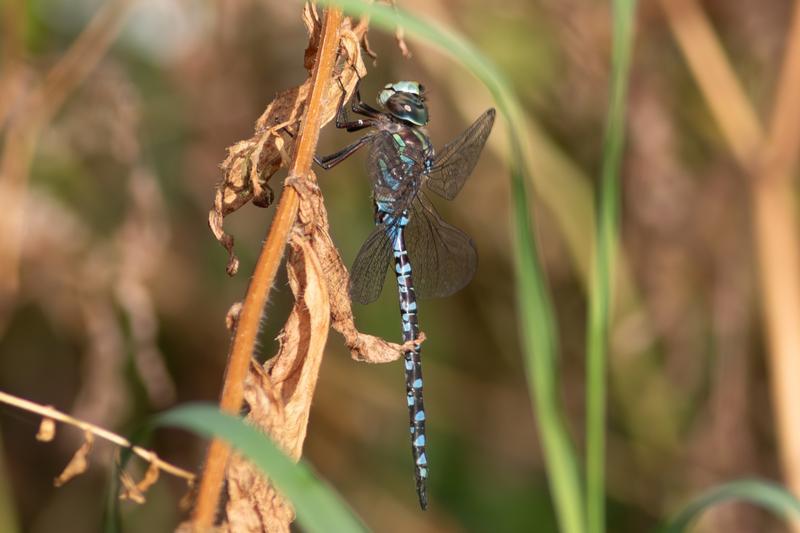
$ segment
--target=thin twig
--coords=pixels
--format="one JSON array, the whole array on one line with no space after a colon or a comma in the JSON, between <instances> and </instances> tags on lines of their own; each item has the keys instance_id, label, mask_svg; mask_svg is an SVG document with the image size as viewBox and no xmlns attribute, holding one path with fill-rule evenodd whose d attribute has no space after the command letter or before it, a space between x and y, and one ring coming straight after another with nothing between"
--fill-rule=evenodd
<instances>
[{"instance_id":1,"label":"thin twig","mask_svg":"<svg viewBox=\"0 0 800 533\"><path fill-rule=\"evenodd\" d=\"M230 413L238 413L242 404L245 380L254 349L264 308L287 242L289 233L295 222L299 204L299 196L293 187L285 185L282 197L260 255L242 307L230 352L219 408ZM311 90L297 141L295 154L286 182L298 177L311 178L310 170L318 139L321 120L322 101L332 74L339 45L339 30L342 20L342 10L329 8L326 13L322 30L322 37L312 75ZM193 515L193 521L195 529L204 530L212 525L216 514L225 468L231 451L223 441L215 440L210 445Z\"/></svg>"},{"instance_id":2,"label":"thin twig","mask_svg":"<svg viewBox=\"0 0 800 533\"><path fill-rule=\"evenodd\" d=\"M134 453L149 463L156 466L163 471L186 480L190 483L194 483L195 475L188 471L164 461L153 452L133 444L127 439L115 433L90 423L70 416L49 406L46 406L0 391L0 402L40 415L47 419L51 419L80 429L93 434L120 447L129 448Z\"/></svg>"}]
</instances>

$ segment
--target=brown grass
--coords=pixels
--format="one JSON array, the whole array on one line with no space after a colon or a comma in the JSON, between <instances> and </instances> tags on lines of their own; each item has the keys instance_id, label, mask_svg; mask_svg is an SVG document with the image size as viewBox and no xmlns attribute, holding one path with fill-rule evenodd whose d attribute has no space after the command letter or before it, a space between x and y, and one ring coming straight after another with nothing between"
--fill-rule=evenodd
<instances>
[{"instance_id":1,"label":"brown grass","mask_svg":"<svg viewBox=\"0 0 800 533\"><path fill-rule=\"evenodd\" d=\"M797 160L800 137L800 104L797 99L800 89L800 3L796 1L768 130L766 135L754 109L740 84L710 23L696 0L661 0L672 30L707 103L736 161L749 176L759 275L762 292L762 313L767 336L773 405L776 413L778 444L781 465L786 482L795 495L800 495L800 416L800 391L795 380L800 373L800 276L800 256L797 249L800 238L795 202L795 187L792 176ZM800 532L800 523L794 522L793 529Z\"/></svg>"},{"instance_id":2,"label":"brown grass","mask_svg":"<svg viewBox=\"0 0 800 533\"><path fill-rule=\"evenodd\" d=\"M360 48L368 25L365 19L355 26L334 9L328 10L321 25L314 9L307 6L304 19L311 35L305 61L312 74L304 84L279 94L257 121L254 136L229 148L229 154L222 166L225 173L208 220L213 232L229 252L228 273L235 273L239 264L233 252L233 239L222 230L223 218L249 201L262 206L272 199L267 183L273 174L290 159L282 196L240 311L233 316L234 332L220 403L222 410L237 414L245 401L248 408L247 420L270 435L283 450L296 461L301 456L311 404L329 326L340 332L354 359L374 363L394 361L402 355L403 347L360 332L354 326L348 291L349 277L329 234L327 215L311 166L321 126L334 118L343 99L352 95L359 78L366 74ZM287 531L295 513L258 469L240 457L231 455L228 446L215 439L209 449L191 526L195 530L207 530L214 524L223 480L227 479L228 496L223 525L231 531ZM289 246L287 269L295 304L279 338L280 350L261 367L253 358L264 309L287 242ZM337 51L342 65L337 67Z\"/></svg>"}]
</instances>

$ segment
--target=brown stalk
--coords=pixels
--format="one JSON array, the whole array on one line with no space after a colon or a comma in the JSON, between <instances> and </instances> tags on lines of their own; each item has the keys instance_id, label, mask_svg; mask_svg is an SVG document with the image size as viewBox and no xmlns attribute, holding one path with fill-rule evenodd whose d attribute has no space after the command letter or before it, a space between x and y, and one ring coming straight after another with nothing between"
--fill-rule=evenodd
<instances>
[{"instance_id":1,"label":"brown stalk","mask_svg":"<svg viewBox=\"0 0 800 533\"><path fill-rule=\"evenodd\" d=\"M679 46L715 120L716 120L731 151L741 166L749 171L755 162L755 157L764 137L763 128L756 113L739 81L709 20L696 0L661 0L661 5L667 17L670 27Z\"/></svg>"},{"instance_id":2,"label":"brown stalk","mask_svg":"<svg viewBox=\"0 0 800 533\"><path fill-rule=\"evenodd\" d=\"M796 382L800 372L800 266L798 219L795 199L796 189L792 179L800 146L800 102L796 99L800 92L800 2L796 2L767 139L760 155L757 171L752 180L760 280L763 292L762 304L769 348L772 398L776 416L780 460L788 484L794 495L800 495L800 412L796 409L800 402L800 389ZM800 531L800 520L793 523L794 531Z\"/></svg>"},{"instance_id":3,"label":"brown stalk","mask_svg":"<svg viewBox=\"0 0 800 533\"><path fill-rule=\"evenodd\" d=\"M127 448L147 462L163 471L183 479L192 484L195 478L194 474L164 461L151 451L132 444L128 439L96 425L73 417L51 407L38 404L34 402L0 391L0 403L10 405L26 411L41 415L46 423L40 429L37 440L46 441L52 440L55 431L51 421L56 421L79 428L85 433L91 434L110 442L119 447Z\"/></svg>"},{"instance_id":4,"label":"brown stalk","mask_svg":"<svg viewBox=\"0 0 800 533\"><path fill-rule=\"evenodd\" d=\"M292 178L306 178L310 176L310 169L318 138L321 123L322 101L331 79L339 45L339 30L342 20L342 11L330 8L326 10L322 31L322 37L312 75L311 88L287 181L274 219L256 265L241 311L233 340L220 401L220 408L224 411L237 414L241 408L244 394L244 383L252 357L263 311L291 230L297 217L299 202L298 192L291 186ZM205 530L212 526L216 513L226 466L231 450L223 441L215 440L210 445L193 515L193 527L198 530Z\"/></svg>"},{"instance_id":5,"label":"brown stalk","mask_svg":"<svg viewBox=\"0 0 800 533\"><path fill-rule=\"evenodd\" d=\"M661 0L671 28L711 110L739 164L750 174L759 275L763 295L762 310L768 342L768 352L781 465L787 484L795 495L800 495L800 417L796 407L800 402L800 391L795 382L800 372L800 291L800 257L796 248L800 240L792 179L800 145L800 103L796 100L800 90L800 3L796 1L767 137L731 66L708 20L696 0ZM793 529L800 532L800 523L794 521Z\"/></svg>"}]
</instances>

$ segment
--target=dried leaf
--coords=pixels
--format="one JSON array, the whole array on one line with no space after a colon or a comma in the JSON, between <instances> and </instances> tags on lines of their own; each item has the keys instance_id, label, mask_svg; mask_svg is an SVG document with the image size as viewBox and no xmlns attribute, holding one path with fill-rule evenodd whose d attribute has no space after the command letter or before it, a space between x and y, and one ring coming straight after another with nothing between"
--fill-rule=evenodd
<instances>
[{"instance_id":1,"label":"dried leaf","mask_svg":"<svg viewBox=\"0 0 800 533\"><path fill-rule=\"evenodd\" d=\"M145 498L143 493L137 487L136 483L127 471L122 470L120 473L120 481L123 487L120 493L119 498L122 500L129 500L139 504L145 503Z\"/></svg>"},{"instance_id":2,"label":"dried leaf","mask_svg":"<svg viewBox=\"0 0 800 533\"><path fill-rule=\"evenodd\" d=\"M275 442L292 458L299 459L306 433L310 408L330 324L330 307L321 265L314 251L301 234L294 232L291 238L287 266L290 286L295 297L295 304L280 337L280 347L276 356L265 363L264 367L252 365L245 391L245 400L249 408L248 421L271 435ZM289 525L294 518L294 511L252 464L238 456L233 456L228 469L228 502L226 508L227 521L232 532L289 531Z\"/></svg>"},{"instance_id":3,"label":"dried leaf","mask_svg":"<svg viewBox=\"0 0 800 533\"><path fill-rule=\"evenodd\" d=\"M234 238L225 233L223 227L225 217L250 202L259 207L267 207L272 203L274 195L268 183L272 176L282 167L288 167L289 159L288 154L294 149L294 138L307 101L310 84L310 77L300 85L279 93L268 106L256 122L254 135L249 139L237 143L228 148L228 155L221 165L223 177L216 189L214 205L209 214L209 225L215 237L227 250L229 259L226 270L229 275L233 275L238 271L239 261L233 252ZM359 43L367 28L359 26L359 34L352 30L350 19L345 19L340 34L343 63L338 69L338 81L328 84L321 120L323 125L333 119L342 100L342 86L347 98L351 96L360 77L366 75ZM321 27L315 8L307 6L304 12L304 21L310 33L308 50L316 53ZM307 69L314 67L306 62Z\"/></svg>"},{"instance_id":4,"label":"dried leaf","mask_svg":"<svg viewBox=\"0 0 800 533\"><path fill-rule=\"evenodd\" d=\"M375 363L384 363L394 361L402 357L403 353L402 346L377 337L359 332L355 326L349 294L349 275L339 253L330 237L327 213L318 188L313 182L298 180L293 183L302 199L297 221L304 225L305 231L322 265L324 281L328 289L331 311L331 324L343 337L353 359L364 362Z\"/></svg>"},{"instance_id":5,"label":"dried leaf","mask_svg":"<svg viewBox=\"0 0 800 533\"><path fill-rule=\"evenodd\" d=\"M233 333L238 325L239 316L241 312L243 305L241 301L233 303L227 312L225 320L226 326L229 332Z\"/></svg>"},{"instance_id":6,"label":"dried leaf","mask_svg":"<svg viewBox=\"0 0 800 533\"><path fill-rule=\"evenodd\" d=\"M43 442L48 442L52 441L55 435L56 429L56 424L54 420L46 417L42 419L40 424L39 429L36 435L36 440Z\"/></svg>"},{"instance_id":7,"label":"dried leaf","mask_svg":"<svg viewBox=\"0 0 800 533\"><path fill-rule=\"evenodd\" d=\"M59 487L63 485L74 477L84 473L88 467L87 457L92 448L94 440L94 435L86 430L83 443L75 453L70 461L63 471L54 481L54 486Z\"/></svg>"},{"instance_id":8,"label":"dried leaf","mask_svg":"<svg viewBox=\"0 0 800 533\"><path fill-rule=\"evenodd\" d=\"M398 26L395 32L395 36L397 44L400 50L403 57L407 59L412 57L411 53L404 38L404 30L402 27Z\"/></svg>"},{"instance_id":9,"label":"dried leaf","mask_svg":"<svg viewBox=\"0 0 800 533\"><path fill-rule=\"evenodd\" d=\"M136 484L130 475L124 471L121 472L120 478L123 485L123 489L120 494L120 499L124 500L128 499L137 503L141 504L145 503L145 494L149 488L157 482L159 478L160 470L155 460L151 460L143 478Z\"/></svg>"},{"instance_id":10,"label":"dried leaf","mask_svg":"<svg viewBox=\"0 0 800 533\"><path fill-rule=\"evenodd\" d=\"M194 502L196 498L197 486L194 481L187 481L187 490L184 494L179 501L178 506L179 510L185 513L190 511Z\"/></svg>"}]
</instances>

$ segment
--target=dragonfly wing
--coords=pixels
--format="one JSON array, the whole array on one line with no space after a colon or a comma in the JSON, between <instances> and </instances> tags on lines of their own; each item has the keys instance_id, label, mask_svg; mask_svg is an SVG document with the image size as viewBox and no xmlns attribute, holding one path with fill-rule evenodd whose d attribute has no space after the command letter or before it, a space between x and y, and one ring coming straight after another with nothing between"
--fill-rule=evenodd
<instances>
[{"instance_id":1,"label":"dragonfly wing","mask_svg":"<svg viewBox=\"0 0 800 533\"><path fill-rule=\"evenodd\" d=\"M492 129L496 113L493 108L488 110L457 138L447 145L436 155L426 181L427 188L448 200L454 199L475 167L487 139Z\"/></svg>"},{"instance_id":2,"label":"dragonfly wing","mask_svg":"<svg viewBox=\"0 0 800 533\"><path fill-rule=\"evenodd\" d=\"M442 220L433 206L421 192L413 201L408 225L405 231L405 239L412 268L412 278L416 293L423 298L446 297L463 288L474 276L477 266L477 252L473 242L464 232Z\"/></svg>"},{"instance_id":3,"label":"dragonfly wing","mask_svg":"<svg viewBox=\"0 0 800 533\"><path fill-rule=\"evenodd\" d=\"M355 260L350 272L350 293L352 300L362 304L367 304L377 299L381 292L392 257L392 234L397 230L380 224L362 246Z\"/></svg>"}]
</instances>

